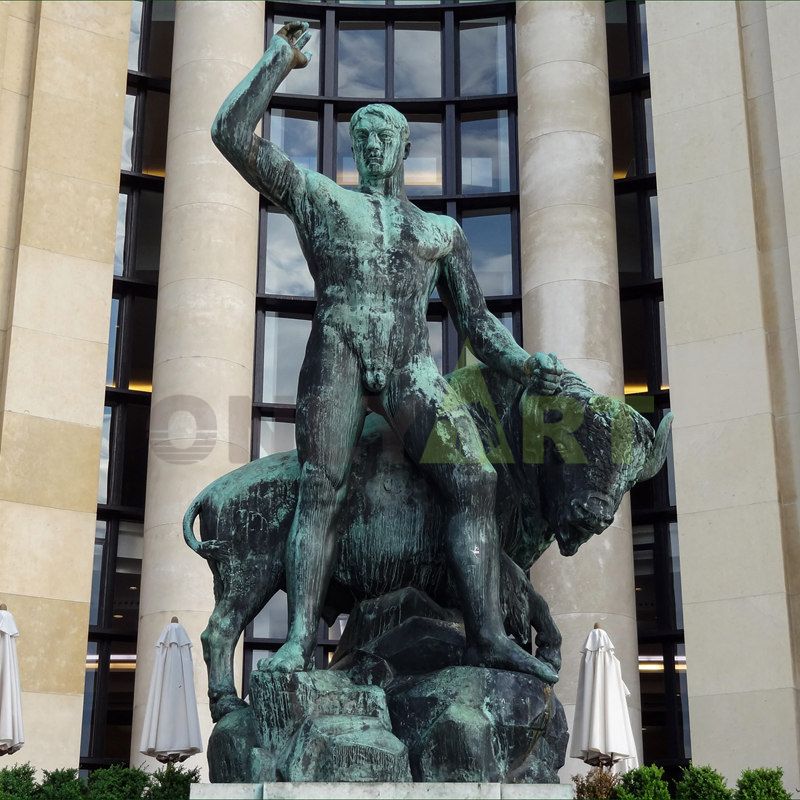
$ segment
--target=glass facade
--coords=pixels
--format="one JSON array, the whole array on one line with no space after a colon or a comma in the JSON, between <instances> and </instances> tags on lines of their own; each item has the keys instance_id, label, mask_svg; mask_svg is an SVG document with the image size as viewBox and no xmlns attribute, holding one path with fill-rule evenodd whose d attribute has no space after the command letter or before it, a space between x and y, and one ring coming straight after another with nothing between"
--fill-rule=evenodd
<instances>
[{"instance_id":1,"label":"glass facade","mask_svg":"<svg viewBox=\"0 0 800 800\"><path fill-rule=\"evenodd\" d=\"M667 364L655 160L653 145L645 3L628 0L615 0L605 3L611 99L612 144L615 191L625 389L627 401L657 425L670 408ZM671 777L691 758L679 556L671 446L667 466L655 479L635 487L631 492L636 600L642 711L643 761L662 765Z\"/></svg>"},{"instance_id":2,"label":"glass facade","mask_svg":"<svg viewBox=\"0 0 800 800\"><path fill-rule=\"evenodd\" d=\"M290 18L309 21L314 32L311 68L293 72L281 85L264 120L264 133L302 166L317 169L346 187L357 187L358 179L350 147L349 124L353 111L369 102L389 101L408 117L412 149L404 167L408 197L425 211L449 215L461 223L472 248L474 268L494 313L521 339L514 62L514 2L484 3L395 3L274 2L267 5L267 38ZM257 310L253 442L253 458L293 448L296 387L315 305L313 284L290 219L262 200ZM244 668L245 684L253 666L276 651L286 636L286 596L280 592L247 629ZM444 373L473 358L460 340L442 302L435 293L428 309L429 339L434 360ZM346 621L342 618L332 627L320 624L317 666L326 664ZM459 52L470 52L469 64L459 57Z\"/></svg>"},{"instance_id":3,"label":"glass facade","mask_svg":"<svg viewBox=\"0 0 800 800\"><path fill-rule=\"evenodd\" d=\"M162 208L174 12L172 0L133 0L129 44L128 79L120 163L120 177L104 413L87 654L80 767L85 771L115 763L129 763L141 572L149 418L155 331L156 297L160 251Z\"/></svg>"}]
</instances>

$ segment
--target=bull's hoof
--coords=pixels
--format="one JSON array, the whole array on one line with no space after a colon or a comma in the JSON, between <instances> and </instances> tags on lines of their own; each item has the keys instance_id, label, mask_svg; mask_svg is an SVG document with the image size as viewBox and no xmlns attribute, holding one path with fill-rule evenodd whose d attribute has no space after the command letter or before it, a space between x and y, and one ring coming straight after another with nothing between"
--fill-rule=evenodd
<instances>
[{"instance_id":1,"label":"bull's hoof","mask_svg":"<svg viewBox=\"0 0 800 800\"><path fill-rule=\"evenodd\" d=\"M218 722L228 714L239 709L248 707L247 703L234 694L226 694L210 702L211 721Z\"/></svg>"},{"instance_id":2,"label":"bull's hoof","mask_svg":"<svg viewBox=\"0 0 800 800\"><path fill-rule=\"evenodd\" d=\"M305 657L302 647L296 642L289 640L283 644L275 654L271 658L259 660L258 670L276 673L289 673L298 672L310 669L311 665L311 661Z\"/></svg>"},{"instance_id":3,"label":"bull's hoof","mask_svg":"<svg viewBox=\"0 0 800 800\"><path fill-rule=\"evenodd\" d=\"M549 684L555 684L558 680L558 674L553 667L522 649L512 640L505 636L500 636L468 648L465 657L465 662L470 665L478 666L524 673L532 675Z\"/></svg>"}]
</instances>

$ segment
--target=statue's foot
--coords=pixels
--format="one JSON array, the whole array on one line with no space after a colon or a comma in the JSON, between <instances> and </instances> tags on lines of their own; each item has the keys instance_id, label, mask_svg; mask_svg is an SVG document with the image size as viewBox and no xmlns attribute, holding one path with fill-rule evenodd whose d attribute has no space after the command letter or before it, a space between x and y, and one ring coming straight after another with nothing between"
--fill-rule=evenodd
<instances>
[{"instance_id":1,"label":"statue's foot","mask_svg":"<svg viewBox=\"0 0 800 800\"><path fill-rule=\"evenodd\" d=\"M543 646L538 648L536 651L536 658L541 661L549 665L558 673L561 667L561 656L560 647Z\"/></svg>"},{"instance_id":2,"label":"statue's foot","mask_svg":"<svg viewBox=\"0 0 800 800\"><path fill-rule=\"evenodd\" d=\"M558 674L551 666L535 657L521 648L512 640L505 636L499 636L467 649L466 660L469 664L530 674L549 684L555 684L558 680Z\"/></svg>"},{"instance_id":3,"label":"statue's foot","mask_svg":"<svg viewBox=\"0 0 800 800\"><path fill-rule=\"evenodd\" d=\"M271 658L259 660L258 669L262 671L282 673L289 673L303 671L310 668L310 661L305 656L302 647L296 642L288 639Z\"/></svg>"}]
</instances>

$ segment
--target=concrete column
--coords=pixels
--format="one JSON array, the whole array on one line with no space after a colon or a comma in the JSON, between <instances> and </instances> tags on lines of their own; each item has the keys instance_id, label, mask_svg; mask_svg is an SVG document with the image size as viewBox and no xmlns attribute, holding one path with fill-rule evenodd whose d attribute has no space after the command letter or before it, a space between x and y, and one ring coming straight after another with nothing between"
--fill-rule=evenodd
<instances>
[{"instance_id":1,"label":"concrete column","mask_svg":"<svg viewBox=\"0 0 800 800\"><path fill-rule=\"evenodd\" d=\"M210 139L210 124L225 97L263 53L265 3L237 0L230 2L180 2L176 9L155 353L144 540L144 551L131 763L142 763L138 748L157 636L173 614L178 616L194 642L195 676L202 730L206 741L212 725L206 695L207 675L200 648L200 637L213 607L212 580L208 565L186 547L181 534L181 518L193 496L212 480L249 460L258 223L258 197L215 148Z\"/></svg>"},{"instance_id":2,"label":"concrete column","mask_svg":"<svg viewBox=\"0 0 800 800\"><path fill-rule=\"evenodd\" d=\"M0 100L0 344L5 350L0 411L0 601L7 603L20 628L19 652L26 745L1 766L28 761L41 770L78 765L92 573L92 558L111 295L130 3L7 3L4 8L6 38Z\"/></svg>"},{"instance_id":3,"label":"concrete column","mask_svg":"<svg viewBox=\"0 0 800 800\"><path fill-rule=\"evenodd\" d=\"M731 783L748 765L781 765L790 791L800 785L798 602L798 429L800 394L792 289L797 292L787 241L797 206L797 184L785 170L784 143L796 153L797 141L784 141L777 78L800 68L790 37L797 32L797 10L777 4L714 2L648 3L654 138L657 159L666 332L675 424L673 433L693 761L717 766Z\"/></svg>"},{"instance_id":4,"label":"concrete column","mask_svg":"<svg viewBox=\"0 0 800 800\"><path fill-rule=\"evenodd\" d=\"M622 397L623 379L604 3L593 0L571 0L562 2L517 2L517 69L518 73L522 279L524 344L527 350L553 351L600 393ZM629 703L634 731L639 736L641 726L637 658L638 654L630 515L626 498L609 530L585 544L576 556L564 559L553 545L534 568L532 579L549 603L563 636L563 666L557 690L571 724L576 694L580 649L594 622L600 621L615 643L631 695ZM579 770L580 762L568 759L562 780Z\"/></svg>"}]
</instances>

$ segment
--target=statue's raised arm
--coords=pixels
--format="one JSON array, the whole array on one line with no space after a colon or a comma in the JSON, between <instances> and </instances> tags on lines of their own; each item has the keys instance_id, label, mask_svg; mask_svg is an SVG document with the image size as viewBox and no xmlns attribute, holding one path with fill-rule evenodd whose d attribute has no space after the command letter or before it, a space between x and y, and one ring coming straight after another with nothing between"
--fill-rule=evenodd
<instances>
[{"instance_id":1,"label":"statue's raised arm","mask_svg":"<svg viewBox=\"0 0 800 800\"><path fill-rule=\"evenodd\" d=\"M306 67L312 54L301 51L311 36L306 22L289 22L274 35L267 50L255 66L227 97L213 122L211 132L212 140L227 159L250 184L276 205L291 213L296 201L303 193L305 183L301 168L296 165L275 145L259 136L254 132L278 86L292 69Z\"/></svg>"}]
</instances>

